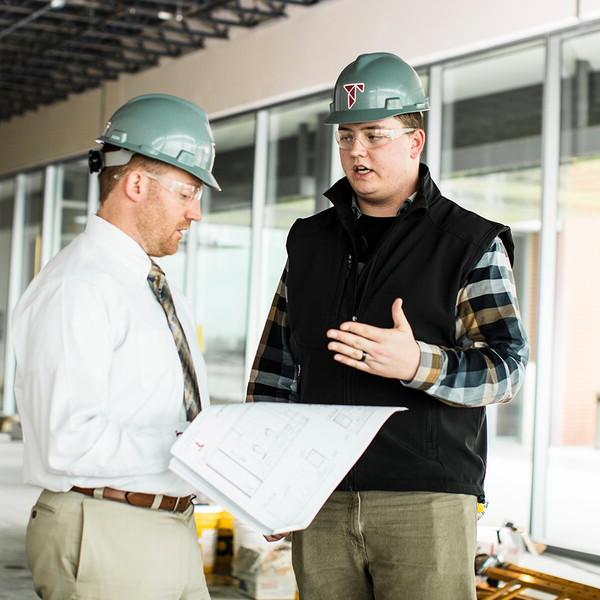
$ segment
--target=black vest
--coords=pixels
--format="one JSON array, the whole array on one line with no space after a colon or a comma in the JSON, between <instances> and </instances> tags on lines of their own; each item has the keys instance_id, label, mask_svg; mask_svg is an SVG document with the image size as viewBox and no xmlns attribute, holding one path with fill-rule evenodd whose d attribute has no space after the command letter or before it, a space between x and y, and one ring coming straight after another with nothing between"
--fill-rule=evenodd
<instances>
[{"instance_id":1,"label":"black vest","mask_svg":"<svg viewBox=\"0 0 600 600\"><path fill-rule=\"evenodd\" d=\"M335 206L309 218L298 220L290 231L287 244L289 267L287 283L288 312L292 350L297 366L297 401L309 403L405 406L410 410L392 416L339 486L343 490L433 491L482 495L486 456L486 421L484 408L464 408L449 406L421 391L408 388L396 380L370 375L337 363L328 349L326 331L352 318L382 328L392 328L391 306L395 298L403 297L403 308L417 340L450 348L455 345L455 316L457 295L472 269L497 235L501 237L512 262L513 244L509 229L462 208L442 196L430 177L427 167L421 164L417 196L411 207L398 216L374 253L370 255L359 276L357 266L365 251L351 207L352 189L344 177L325 194Z\"/></svg>"}]
</instances>

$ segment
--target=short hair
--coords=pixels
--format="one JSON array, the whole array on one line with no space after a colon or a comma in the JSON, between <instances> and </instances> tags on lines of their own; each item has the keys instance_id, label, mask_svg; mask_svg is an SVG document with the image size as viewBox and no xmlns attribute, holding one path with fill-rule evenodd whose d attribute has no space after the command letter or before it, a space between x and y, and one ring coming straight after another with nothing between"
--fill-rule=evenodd
<instances>
[{"instance_id":1,"label":"short hair","mask_svg":"<svg viewBox=\"0 0 600 600\"><path fill-rule=\"evenodd\" d=\"M98 174L99 186L99 201L101 205L108 197L116 185L118 180L132 171L137 170L143 170L151 173L158 174L164 171L167 165L160 161L138 154L134 154L127 164L119 166L106 167Z\"/></svg>"},{"instance_id":2,"label":"short hair","mask_svg":"<svg viewBox=\"0 0 600 600\"><path fill-rule=\"evenodd\" d=\"M408 113L396 115L395 116L403 125L405 127L417 129L424 129L424 118L422 112L411 112L413 113Z\"/></svg>"}]
</instances>

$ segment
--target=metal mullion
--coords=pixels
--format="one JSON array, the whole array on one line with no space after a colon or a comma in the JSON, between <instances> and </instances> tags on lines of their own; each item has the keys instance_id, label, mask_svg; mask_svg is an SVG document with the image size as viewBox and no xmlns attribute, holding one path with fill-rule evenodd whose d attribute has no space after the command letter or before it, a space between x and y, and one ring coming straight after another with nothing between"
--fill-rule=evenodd
<instances>
[{"instance_id":1,"label":"metal mullion","mask_svg":"<svg viewBox=\"0 0 600 600\"><path fill-rule=\"evenodd\" d=\"M51 250L51 258L59 252L61 247L61 238L64 206L63 201L64 179L64 166L59 164L56 168L56 173L54 185L54 215L52 231Z\"/></svg>"},{"instance_id":2,"label":"metal mullion","mask_svg":"<svg viewBox=\"0 0 600 600\"><path fill-rule=\"evenodd\" d=\"M333 185L334 183L345 175L342 167L339 155L339 147L335 138L335 134L336 128L335 126L331 128L330 169L330 185Z\"/></svg>"},{"instance_id":3,"label":"metal mullion","mask_svg":"<svg viewBox=\"0 0 600 600\"><path fill-rule=\"evenodd\" d=\"M548 456L550 439L553 368L553 351L555 308L558 194L560 154L561 90L561 38L554 35L547 38L543 98L542 131L542 206L539 263L539 287L537 341L537 369L534 418L532 482L530 525L532 535L537 539L544 539L546 530L546 503Z\"/></svg>"},{"instance_id":4,"label":"metal mullion","mask_svg":"<svg viewBox=\"0 0 600 600\"><path fill-rule=\"evenodd\" d=\"M245 373L244 381L248 380L256 348L260 339L260 329L262 325L258 320L261 291L263 256L262 242L267 191L269 138L269 111L261 110L256 113L255 130L255 149L253 173L252 206L250 279L248 303L244 374Z\"/></svg>"},{"instance_id":5,"label":"metal mullion","mask_svg":"<svg viewBox=\"0 0 600 600\"><path fill-rule=\"evenodd\" d=\"M11 244L8 290L7 317L6 340L6 349L4 373L3 410L5 415L15 415L14 382L15 357L12 348L12 315L15 306L21 294L21 286L22 280L25 206L26 184L26 178L25 174L16 175Z\"/></svg>"},{"instance_id":6,"label":"metal mullion","mask_svg":"<svg viewBox=\"0 0 600 600\"><path fill-rule=\"evenodd\" d=\"M95 215L98 209L99 201L99 185L98 176L95 174L89 174L88 179L87 204L87 208L86 213L88 223L93 215Z\"/></svg>"},{"instance_id":7,"label":"metal mullion","mask_svg":"<svg viewBox=\"0 0 600 600\"><path fill-rule=\"evenodd\" d=\"M42 222L42 228L41 239L42 237L40 267L43 268L50 259L53 253L54 224L56 216L55 207L56 193L57 167L53 165L48 165L45 170Z\"/></svg>"},{"instance_id":8,"label":"metal mullion","mask_svg":"<svg viewBox=\"0 0 600 600\"><path fill-rule=\"evenodd\" d=\"M61 204L63 209L79 210L83 209L87 210L87 201L75 200L68 200L61 196Z\"/></svg>"},{"instance_id":9,"label":"metal mullion","mask_svg":"<svg viewBox=\"0 0 600 600\"><path fill-rule=\"evenodd\" d=\"M434 65L429 70L429 86L428 93L430 100L430 110L428 116L427 132L426 155L426 161L430 171L431 176L433 180L439 182L441 178L442 130L443 106L443 68L439 65Z\"/></svg>"},{"instance_id":10,"label":"metal mullion","mask_svg":"<svg viewBox=\"0 0 600 600\"><path fill-rule=\"evenodd\" d=\"M184 272L183 292L193 307L196 307L196 291L198 242L199 238L198 233L199 223L193 221L187 233L187 239L185 255Z\"/></svg>"}]
</instances>

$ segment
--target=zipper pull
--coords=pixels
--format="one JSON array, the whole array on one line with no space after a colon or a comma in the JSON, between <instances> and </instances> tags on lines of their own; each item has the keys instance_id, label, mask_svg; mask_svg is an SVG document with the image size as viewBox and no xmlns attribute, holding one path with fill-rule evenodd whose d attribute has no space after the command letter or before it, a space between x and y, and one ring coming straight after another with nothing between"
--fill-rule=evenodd
<instances>
[{"instance_id":1,"label":"zipper pull","mask_svg":"<svg viewBox=\"0 0 600 600\"><path fill-rule=\"evenodd\" d=\"M353 258L352 254L348 254L347 256L346 273L345 278L347 279L349 276L352 268Z\"/></svg>"}]
</instances>

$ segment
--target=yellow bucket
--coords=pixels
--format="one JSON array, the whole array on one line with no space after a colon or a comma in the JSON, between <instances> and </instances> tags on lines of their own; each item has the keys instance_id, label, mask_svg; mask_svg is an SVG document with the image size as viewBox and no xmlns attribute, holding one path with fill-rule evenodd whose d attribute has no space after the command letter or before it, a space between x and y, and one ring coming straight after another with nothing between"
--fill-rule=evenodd
<instances>
[{"instance_id":1,"label":"yellow bucket","mask_svg":"<svg viewBox=\"0 0 600 600\"><path fill-rule=\"evenodd\" d=\"M231 565L233 553L233 515L227 511L222 511L219 517L218 526L218 534L215 564L215 573L223 575L231 575Z\"/></svg>"},{"instance_id":2,"label":"yellow bucket","mask_svg":"<svg viewBox=\"0 0 600 600\"><path fill-rule=\"evenodd\" d=\"M194 515L195 525L199 543L201 548L202 559L204 572L208 574L214 571L217 544L219 518L222 512L222 508L217 506L207 505L196 505Z\"/></svg>"}]
</instances>

